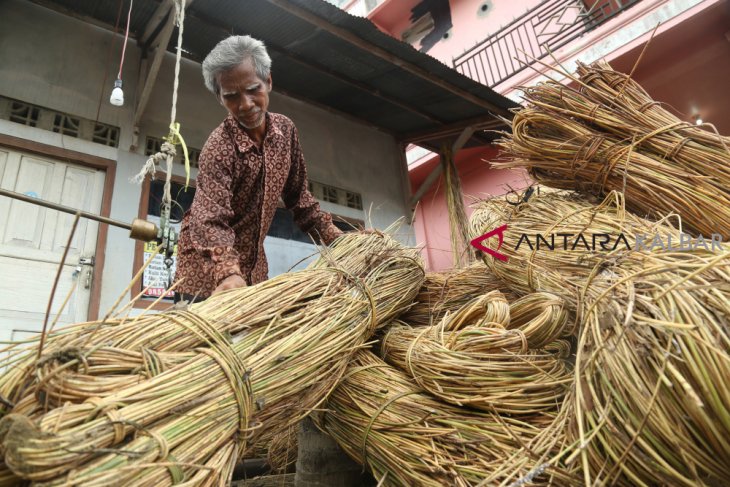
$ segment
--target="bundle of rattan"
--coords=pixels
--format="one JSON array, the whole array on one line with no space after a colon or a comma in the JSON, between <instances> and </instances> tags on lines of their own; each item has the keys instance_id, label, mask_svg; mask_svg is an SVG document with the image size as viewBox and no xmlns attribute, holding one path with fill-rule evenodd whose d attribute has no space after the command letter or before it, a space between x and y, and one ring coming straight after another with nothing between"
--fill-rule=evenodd
<instances>
[{"instance_id":1,"label":"bundle of rattan","mask_svg":"<svg viewBox=\"0 0 730 487\"><path fill-rule=\"evenodd\" d=\"M293 425L284 430L272 435L264 441L258 441L254 444L247 447L245 458L258 460L265 459L267 466L271 473L276 474L285 473L289 468L294 466L297 460L298 438L298 425Z\"/></svg>"},{"instance_id":2,"label":"bundle of rattan","mask_svg":"<svg viewBox=\"0 0 730 487\"><path fill-rule=\"evenodd\" d=\"M516 208L497 200L486 202L477 212L483 228L474 228L475 236L503 224L509 225L500 252L508 256L508 262L486 257L487 264L508 286L519 292L547 291L560 296L575 310L582 327L576 361L576 397L573 409L575 416L570 433L579 447L572 455L580 457L586 485L612 483L650 485L721 485L730 474L730 424L728 410L730 391L725 385L730 374L730 253L718 246L681 234L665 223L652 223L625 212L620 195L613 193L598 206L574 196L555 193L534 197ZM539 250L537 245L538 235L544 240ZM554 235L553 250L548 247Z\"/></svg>"},{"instance_id":3,"label":"bundle of rattan","mask_svg":"<svg viewBox=\"0 0 730 487\"><path fill-rule=\"evenodd\" d=\"M424 273L416 250L404 248L381 233L343 237L310 269L282 277L279 282L289 279L302 283L285 296L271 282L211 298L202 305L116 325L131 333L124 336L110 332L117 342L100 342L87 326L107 330L107 324L80 325L69 331L60 332L48 342L53 357L41 361L37 380L15 380L24 415L14 410L0 422L5 462L20 477L54 484L106 485L113 483L168 485L184 479L208 485L225 478L248 442L263 441L290 427L324 400L342 373L352 353L364 344L381 320L390 320L408 305L421 285ZM187 352L145 350L143 324L159 343L170 343L158 328L165 327L176 342L203 346ZM120 388L107 387L104 397L87 398L88 392L112 380L120 380ZM236 302L247 311L215 316L216 304L234 307ZM76 343L85 338L89 343L64 356L60 344ZM264 304L260 311L247 307L247 299L251 298ZM53 404L70 398L80 404L66 403L48 411ZM310 283L320 283L317 293L308 287ZM201 308L211 312L217 321L201 313ZM236 332L232 343L227 332ZM277 302L285 305L275 311Z\"/></svg>"},{"instance_id":4,"label":"bundle of rattan","mask_svg":"<svg viewBox=\"0 0 730 487\"><path fill-rule=\"evenodd\" d=\"M0 399L6 411L20 400L21 391L41 387L44 406L56 406L65 401L80 402L89 397L98 397L124 386L155 375L178 363L188 360L192 349L207 342L207 333L198 330L197 316L214 324L216 330L226 336L261 327L282 314L290 314L302 309L312 300L321 297L337 277L330 273L286 273L253 287L244 288L186 308L175 308L163 315L142 315L132 319L109 319L66 327L51 334L46 341L41 360L37 360L37 340L31 341L31 346L19 344L11 346L1 365L11 367L0 375ZM379 262L397 252L402 252L402 248L384 234L371 234L340 240L311 265L310 269L340 268L355 276L363 276ZM100 376L99 380L85 383L83 377ZM84 373L78 378L71 373L80 368ZM64 388L56 390L54 382L67 384ZM60 366L64 372L63 379L55 372ZM90 349L94 353L81 353L82 349Z\"/></svg>"},{"instance_id":5,"label":"bundle of rattan","mask_svg":"<svg viewBox=\"0 0 730 487\"><path fill-rule=\"evenodd\" d=\"M730 138L721 136L679 119L655 101L634 81L624 74L613 71L606 62L598 62L587 66L579 63L575 88L550 81L524 90L525 106L515 112L511 134L507 134L500 143L511 160L494 163L494 167L507 168L519 167L528 168L535 179L549 186L577 190L601 196L613 190L619 190L625 193L627 207L639 215L662 216L672 212L681 215L686 227L707 237L714 233L721 233L727 240L730 235L730 193L727 188L730 177Z\"/></svg>"},{"instance_id":6,"label":"bundle of rattan","mask_svg":"<svg viewBox=\"0 0 730 487\"><path fill-rule=\"evenodd\" d=\"M447 312L454 312L472 300L487 293L505 286L488 271L483 262L479 261L469 266L464 268L438 272L428 272L413 304L399 319L412 326L424 326L436 324L442 319Z\"/></svg>"},{"instance_id":7,"label":"bundle of rattan","mask_svg":"<svg viewBox=\"0 0 730 487\"><path fill-rule=\"evenodd\" d=\"M325 414L318 418L319 425L331 435L350 456L370 469L381 485L458 486L494 485L512 475L511 468L519 463L526 474L537 465L531 457L540 458L538 451L533 449L543 428L554 421L553 415L534 416L529 422L454 406L439 401L424 393L406 375L382 361L369 351L362 350L357 353L343 379L330 396ZM575 478L561 468L549 467L532 473L533 482L541 484L551 477L562 486ZM515 456L515 461L506 466L505 459Z\"/></svg>"},{"instance_id":8,"label":"bundle of rattan","mask_svg":"<svg viewBox=\"0 0 730 487\"><path fill-rule=\"evenodd\" d=\"M43 349L43 357L37 361L37 341L12 346L2 364L9 367L0 377L0 394L6 413L13 404L16 412L30 413L30 404L24 407L22 401L29 402L28 390L39 389L43 406L55 407L66 401L79 402L91 397L97 397L155 375L190 358L190 350L207 342L207 332L199 331L195 317L203 317L225 336L260 327L282 313L293 313L304 307L309 300L318 298L335 277L330 273L289 273L252 287L220 295L214 299L193 305L187 309L172 309L163 315L149 314L129 319L117 318L65 327L49 335ZM63 366L64 376L58 375L57 370ZM79 376L72 375L77 371L81 371ZM90 381L89 376L98 378Z\"/></svg>"},{"instance_id":9,"label":"bundle of rattan","mask_svg":"<svg viewBox=\"0 0 730 487\"><path fill-rule=\"evenodd\" d=\"M283 313L293 313L306 307L308 302L321 296L335 277L330 273L287 273L255 286L242 289L184 308L173 309L164 315L146 314L132 318L106 318L99 321L68 326L49 334L44 344L42 360L37 360L38 339L13 345L6 349L0 366L7 368L0 376L0 401L5 411L20 400L20 394L33 386L37 380L36 369L49 366L49 362L62 362L65 369L80 367L87 369L94 358L87 353L79 355L79 349L90 349L96 351L103 348L110 353L128 354L127 359L114 361L116 369L111 370L102 358L103 368L98 368L101 374L114 373L105 379L113 384L94 384L95 393L79 391L79 397L62 397L63 400L84 400L90 394L97 396L108 390L114 390L114 381L124 386L129 379L134 382L162 371L176 361L187 359L164 353L186 352L207 342L207 333L198 331L197 323L189 323L187 310L214 324L217 331L228 336L264 325ZM384 233L379 232L341 238L310 265L309 269L341 269L351 276L363 277L385 259L404 256L404 249ZM134 377L123 377L128 370ZM416 256L411 250L407 255Z\"/></svg>"},{"instance_id":10,"label":"bundle of rattan","mask_svg":"<svg viewBox=\"0 0 730 487\"><path fill-rule=\"evenodd\" d=\"M272 471L277 473L284 472L295 465L297 460L298 440L298 426L290 426L290 427L274 436L268 445L266 454L267 462Z\"/></svg>"},{"instance_id":11,"label":"bundle of rattan","mask_svg":"<svg viewBox=\"0 0 730 487\"><path fill-rule=\"evenodd\" d=\"M566 363L570 350L569 342L557 338L569 334L568 317L561 300L549 294L535 293L519 299L508 305L503 295L496 290L472 301L434 326L414 328L401 324L390 327L382 340L381 355L386 361L404 371L420 386L433 395L447 402L461 406L466 405L483 410L515 415L527 415L557 409L573 380Z\"/></svg>"}]
</instances>

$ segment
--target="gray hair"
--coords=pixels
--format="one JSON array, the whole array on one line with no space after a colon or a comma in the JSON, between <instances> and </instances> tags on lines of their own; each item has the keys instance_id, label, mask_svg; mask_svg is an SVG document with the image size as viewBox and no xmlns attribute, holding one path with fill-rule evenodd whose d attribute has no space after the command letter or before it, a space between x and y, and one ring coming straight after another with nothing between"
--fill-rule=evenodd
<instances>
[{"instance_id":1,"label":"gray hair","mask_svg":"<svg viewBox=\"0 0 730 487\"><path fill-rule=\"evenodd\" d=\"M251 59L257 76L262 80L267 80L270 74L271 60L263 42L247 35L245 36L231 36L219 42L206 57L202 64L202 70L205 84L208 89L218 97L220 89L217 80L217 75L233 68L247 60Z\"/></svg>"}]
</instances>

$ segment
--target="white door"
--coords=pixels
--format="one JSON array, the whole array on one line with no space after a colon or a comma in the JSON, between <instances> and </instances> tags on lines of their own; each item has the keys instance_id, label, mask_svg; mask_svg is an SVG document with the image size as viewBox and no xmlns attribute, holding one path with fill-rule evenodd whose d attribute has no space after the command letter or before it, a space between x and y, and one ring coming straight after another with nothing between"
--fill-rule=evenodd
<instances>
[{"instance_id":1,"label":"white door","mask_svg":"<svg viewBox=\"0 0 730 487\"><path fill-rule=\"evenodd\" d=\"M20 340L30 337L41 330L52 287L73 222L74 216L0 195L0 340ZM0 187L6 189L73 208L96 213L100 211L105 173L101 170L84 167L0 147ZM57 287L49 320L49 327L67 296L71 296L58 319L58 325L86 321L89 304L92 266L79 264L81 259L92 259L95 251L98 227L96 222L81 217L69 250Z\"/></svg>"}]
</instances>

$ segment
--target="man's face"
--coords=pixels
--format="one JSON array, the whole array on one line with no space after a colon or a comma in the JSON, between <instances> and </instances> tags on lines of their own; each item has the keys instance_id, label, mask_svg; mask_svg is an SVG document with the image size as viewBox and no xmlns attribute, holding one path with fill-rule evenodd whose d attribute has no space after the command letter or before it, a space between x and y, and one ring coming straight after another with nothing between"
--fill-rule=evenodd
<instances>
[{"instance_id":1,"label":"man's face","mask_svg":"<svg viewBox=\"0 0 730 487\"><path fill-rule=\"evenodd\" d=\"M240 124L247 129L254 129L261 126L265 120L265 114L268 108L269 100L269 93L271 89L271 75L265 81L257 76L252 62L247 60L235 67L218 75L218 83L220 88L219 99L221 103Z\"/></svg>"}]
</instances>

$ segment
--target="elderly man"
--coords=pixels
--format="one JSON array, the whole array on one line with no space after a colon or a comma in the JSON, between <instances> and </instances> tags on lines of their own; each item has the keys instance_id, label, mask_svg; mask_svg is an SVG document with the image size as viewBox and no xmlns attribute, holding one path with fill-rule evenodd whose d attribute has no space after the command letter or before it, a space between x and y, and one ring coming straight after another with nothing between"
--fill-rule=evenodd
<instances>
[{"instance_id":1,"label":"elderly man","mask_svg":"<svg viewBox=\"0 0 730 487\"><path fill-rule=\"evenodd\" d=\"M263 43L248 36L231 36L218 44L208 55L201 66L206 86L228 111L228 116L210 135L200 154L196 193L191 207L184 217L180 234L176 275L178 299L206 298L224 290L255 284L268 278L268 267L263 245L264 239L271 224L280 198L293 215L298 226L317 241L328 244L341 234L328 213L321 211L318 203L308 190L306 167L296 128L291 120L284 115L268 112L269 94L272 88L271 61Z\"/></svg>"}]
</instances>

